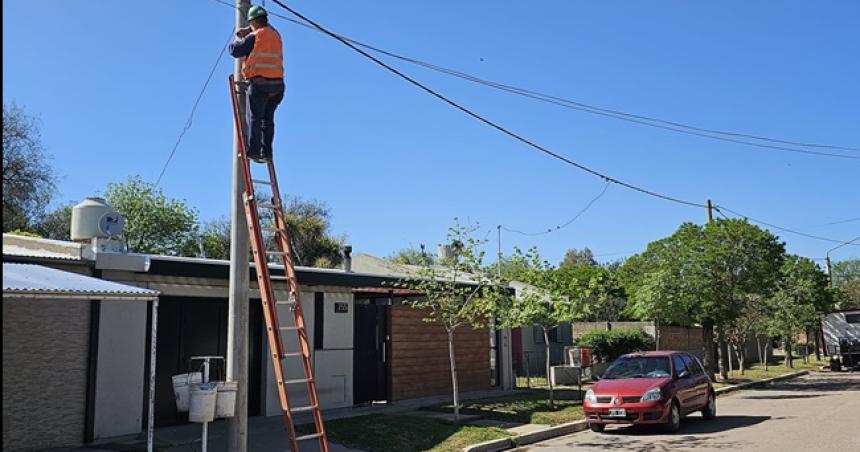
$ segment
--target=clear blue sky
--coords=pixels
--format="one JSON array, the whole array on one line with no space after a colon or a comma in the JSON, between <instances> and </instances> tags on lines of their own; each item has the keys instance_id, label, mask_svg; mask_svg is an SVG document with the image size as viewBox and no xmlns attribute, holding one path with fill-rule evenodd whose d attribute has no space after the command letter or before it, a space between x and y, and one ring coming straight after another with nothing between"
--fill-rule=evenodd
<instances>
[{"instance_id":1,"label":"clear blue sky","mask_svg":"<svg viewBox=\"0 0 860 452\"><path fill-rule=\"evenodd\" d=\"M709 127L795 140L860 147L860 60L858 56L860 5L855 1L769 2L378 1L374 2L300 0L289 4L335 31L366 43L494 80L606 107ZM384 256L406 245L439 243L454 216L479 222L494 242L496 224L531 232L566 222L603 188L601 180L541 155L454 110L377 67L330 38L275 19L285 41L288 93L277 115L276 159L283 187L291 193L327 202L334 214L334 232L347 234L356 251ZM233 10L210 0L166 2L141 1L41 2L3 1L3 96L41 117L44 142L61 176L59 201L77 201L133 174L154 182L218 53L232 30ZM699 202L708 200L775 224L838 239L860 236L860 222L825 224L860 216L860 161L778 152L687 136L569 110L502 93L401 63L398 67L471 108L560 153L613 176L661 192ZM538 245L545 257L557 262L568 247L590 247L597 255L634 252L675 230L682 221L704 222L705 210L676 205L613 186L579 221L560 231L533 239L505 232L502 247ZM229 214L231 115L226 82L233 60L226 54L162 183L165 193L198 207L203 220ZM790 252L820 258L832 244L782 233ZM837 259L860 255L860 248L847 246L832 254Z\"/></svg>"}]
</instances>

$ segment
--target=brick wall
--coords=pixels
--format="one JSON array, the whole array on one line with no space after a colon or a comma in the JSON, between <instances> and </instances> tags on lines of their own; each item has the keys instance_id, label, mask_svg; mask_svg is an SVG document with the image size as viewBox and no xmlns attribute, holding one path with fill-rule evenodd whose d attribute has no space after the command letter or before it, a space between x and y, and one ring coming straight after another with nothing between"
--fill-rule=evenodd
<instances>
[{"instance_id":1,"label":"brick wall","mask_svg":"<svg viewBox=\"0 0 860 452\"><path fill-rule=\"evenodd\" d=\"M403 305L391 306L389 328L391 351L389 366L389 387L391 400L399 400L420 397L451 394L451 382L446 332L440 324L422 322L422 311ZM457 329L454 338L456 359L458 371L458 382L460 391L470 391L490 388L489 334L487 329L475 330L465 326Z\"/></svg>"},{"instance_id":2,"label":"brick wall","mask_svg":"<svg viewBox=\"0 0 860 452\"><path fill-rule=\"evenodd\" d=\"M2 303L2 326L3 330L2 359L3 370L2 383L2 394L3 451L22 451L64 446L80 446L83 442L85 420L90 318L90 301L9 299L3 298Z\"/></svg>"}]
</instances>

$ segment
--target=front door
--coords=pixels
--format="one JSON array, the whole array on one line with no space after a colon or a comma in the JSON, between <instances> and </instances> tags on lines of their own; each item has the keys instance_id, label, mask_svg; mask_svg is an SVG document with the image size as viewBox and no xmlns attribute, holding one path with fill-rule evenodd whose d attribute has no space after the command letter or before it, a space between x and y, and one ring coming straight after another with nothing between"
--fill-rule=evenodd
<instances>
[{"instance_id":1,"label":"front door","mask_svg":"<svg viewBox=\"0 0 860 452\"><path fill-rule=\"evenodd\" d=\"M355 404L387 400L388 320L388 307L384 304L376 304L374 299L356 299L355 303L354 328L354 346L353 395Z\"/></svg>"}]
</instances>

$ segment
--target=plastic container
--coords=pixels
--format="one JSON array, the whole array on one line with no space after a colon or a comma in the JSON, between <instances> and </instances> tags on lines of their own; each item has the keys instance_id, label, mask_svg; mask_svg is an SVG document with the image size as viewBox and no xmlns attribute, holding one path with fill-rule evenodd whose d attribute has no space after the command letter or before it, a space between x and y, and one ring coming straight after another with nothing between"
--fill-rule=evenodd
<instances>
[{"instance_id":1,"label":"plastic container","mask_svg":"<svg viewBox=\"0 0 860 452\"><path fill-rule=\"evenodd\" d=\"M217 395L215 409L215 418L226 418L233 417L235 412L235 406L238 383L234 381L224 381L216 383Z\"/></svg>"},{"instance_id":2,"label":"plastic container","mask_svg":"<svg viewBox=\"0 0 860 452\"><path fill-rule=\"evenodd\" d=\"M202 383L202 384L191 385L189 409L189 421L201 423L214 421L217 392L216 383Z\"/></svg>"},{"instance_id":3,"label":"plastic container","mask_svg":"<svg viewBox=\"0 0 860 452\"><path fill-rule=\"evenodd\" d=\"M177 411L181 412L185 412L189 411L190 393L190 389L191 385L198 384L202 381L202 372L191 372L172 376L172 382L176 401Z\"/></svg>"}]
</instances>

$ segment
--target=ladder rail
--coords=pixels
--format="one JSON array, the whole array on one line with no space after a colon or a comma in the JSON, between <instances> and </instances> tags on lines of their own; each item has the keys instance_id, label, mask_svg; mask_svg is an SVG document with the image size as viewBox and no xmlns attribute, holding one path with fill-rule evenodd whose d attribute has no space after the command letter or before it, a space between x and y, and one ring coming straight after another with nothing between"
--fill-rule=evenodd
<instances>
[{"instance_id":1,"label":"ladder rail","mask_svg":"<svg viewBox=\"0 0 860 452\"><path fill-rule=\"evenodd\" d=\"M268 166L275 208L275 223L279 232L277 241L284 263L288 291L294 298L292 307L301 357L316 429L316 433L302 437L296 437L295 425L286 386L291 381L284 378L283 358L291 354L285 353L280 330L277 302L268 265L266 246L263 237L254 189L254 183L258 181L253 179L245 145L244 125L242 121L234 77L230 75L229 79L234 117L234 123L239 144L239 155L242 165L244 184L243 202L261 298L268 339L284 422L290 436L291 451L298 452L298 440L318 438L322 452L328 452L328 444L323 422L310 359L310 348L301 307L300 292L295 274L288 234L284 218L274 165L270 160Z\"/></svg>"}]
</instances>

